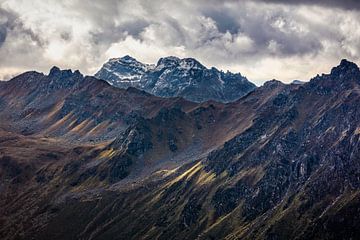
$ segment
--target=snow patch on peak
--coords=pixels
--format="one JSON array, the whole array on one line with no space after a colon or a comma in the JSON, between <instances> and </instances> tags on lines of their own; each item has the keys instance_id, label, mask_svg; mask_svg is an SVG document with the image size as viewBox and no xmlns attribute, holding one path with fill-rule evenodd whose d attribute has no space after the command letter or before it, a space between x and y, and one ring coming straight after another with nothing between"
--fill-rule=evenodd
<instances>
[{"instance_id":1,"label":"snow patch on peak","mask_svg":"<svg viewBox=\"0 0 360 240\"><path fill-rule=\"evenodd\" d=\"M181 59L180 64L179 64L182 69L188 70L192 69L196 69L201 70L206 68L201 64L201 63L196 60L192 58L183 58L185 59Z\"/></svg>"},{"instance_id":2,"label":"snow patch on peak","mask_svg":"<svg viewBox=\"0 0 360 240\"><path fill-rule=\"evenodd\" d=\"M112 64L116 63L131 64L143 64L141 63L134 58L133 58L128 55L125 56L120 58L111 58L108 62L108 63L112 63Z\"/></svg>"}]
</instances>

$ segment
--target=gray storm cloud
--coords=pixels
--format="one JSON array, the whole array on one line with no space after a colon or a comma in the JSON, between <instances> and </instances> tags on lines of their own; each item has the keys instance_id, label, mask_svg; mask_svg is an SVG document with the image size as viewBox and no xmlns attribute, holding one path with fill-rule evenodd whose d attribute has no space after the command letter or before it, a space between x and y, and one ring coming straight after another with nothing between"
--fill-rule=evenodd
<instances>
[{"instance_id":1,"label":"gray storm cloud","mask_svg":"<svg viewBox=\"0 0 360 240\"><path fill-rule=\"evenodd\" d=\"M86 74L93 74L109 57L118 57L129 54L142 61L151 63L156 62L158 58L169 55L175 55L181 57L194 57L208 66L215 66L224 70L239 71L258 84L266 80L274 78L287 81L294 79L308 79L318 73L324 72L344 58L359 62L360 58L360 14L358 1L307 1L262 0L252 1L217 1L213 0L187 1L159 1L123 0L91 1L86 4L82 1L3 0L0 7L0 80L23 71L33 69L46 72L53 64L65 68L79 69Z\"/></svg>"},{"instance_id":2,"label":"gray storm cloud","mask_svg":"<svg viewBox=\"0 0 360 240\"><path fill-rule=\"evenodd\" d=\"M34 42L35 42L40 46L44 45L43 44L40 38L29 28L24 27L23 23L15 12L10 10L6 10L0 7L0 48L5 41L7 37L8 32L14 33L18 35L22 35L20 34L27 35Z\"/></svg>"},{"instance_id":3,"label":"gray storm cloud","mask_svg":"<svg viewBox=\"0 0 360 240\"><path fill-rule=\"evenodd\" d=\"M356 9L360 9L360 2L357 0L307 0L257 0L267 3L272 3L289 4L302 5L300 4L313 5L318 5L328 7L336 7L351 10Z\"/></svg>"}]
</instances>

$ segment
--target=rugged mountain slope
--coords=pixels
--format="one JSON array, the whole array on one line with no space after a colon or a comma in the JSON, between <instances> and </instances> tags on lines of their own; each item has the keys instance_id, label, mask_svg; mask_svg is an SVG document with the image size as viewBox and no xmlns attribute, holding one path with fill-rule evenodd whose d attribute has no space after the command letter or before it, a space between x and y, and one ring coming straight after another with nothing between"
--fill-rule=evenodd
<instances>
[{"instance_id":1,"label":"rugged mountain slope","mask_svg":"<svg viewBox=\"0 0 360 240\"><path fill-rule=\"evenodd\" d=\"M85 86L102 85L104 89L98 88L89 102L94 105L94 96L105 91L112 101L103 108L112 109L116 102L135 97L139 100L145 98L143 109L135 116L128 114L130 121L118 121L116 125L124 124L123 130L117 130L114 139L107 138L95 143L83 137L74 138L67 134L44 137L48 132L35 127L32 132L24 134L19 126L25 120L14 113L27 108L20 104L10 115L8 106L15 106L11 99L35 99L44 94L33 97L30 90L11 91L17 80L10 81L0 92L2 126L4 130L0 132L1 174L1 188L0 237L6 239L227 239L355 239L359 235L360 187L359 143L360 133L360 70L354 63L343 60L331 73L316 77L308 83L286 85L276 81L271 81L231 104L207 103L198 105L179 99L160 99L133 89L127 91L113 88L103 82L81 80L67 90L77 95L92 88L79 87L85 81ZM72 112L76 113L85 107L83 103L72 106ZM53 81L51 77L36 75L44 79L44 87ZM54 111L44 109L36 111L48 115ZM28 77L25 82L29 85L36 84ZM39 119L39 115L31 114L26 121L32 118ZM61 96L62 89L50 95ZM148 99L153 99L155 106L151 107Z\"/></svg>"},{"instance_id":2,"label":"rugged mountain slope","mask_svg":"<svg viewBox=\"0 0 360 240\"><path fill-rule=\"evenodd\" d=\"M115 58L111 59L106 63L102 67L95 75L97 77L105 80L111 84L117 87L125 89L129 87L139 87L142 76L148 71L155 68L155 65L150 65L144 64L131 57L127 55L121 58Z\"/></svg>"},{"instance_id":3,"label":"rugged mountain slope","mask_svg":"<svg viewBox=\"0 0 360 240\"><path fill-rule=\"evenodd\" d=\"M255 86L239 73L235 74L228 72L225 73L214 68L208 69L196 60L191 58L180 59L176 57L169 57L161 58L156 65L149 65L141 63L129 56L126 56L121 58L111 59L94 75L98 78L106 80L112 85L120 88L135 87L160 97L183 97L186 99L197 102L203 102L209 100L213 100L221 102L229 102L234 101L243 96L255 88Z\"/></svg>"},{"instance_id":4,"label":"rugged mountain slope","mask_svg":"<svg viewBox=\"0 0 360 240\"><path fill-rule=\"evenodd\" d=\"M160 111L162 107L169 107L181 104L185 109L190 108L196 104L186 102L181 99L161 99L150 95L144 92L131 88L126 90L118 89L112 87L104 81L100 81L92 77L84 77L77 71L63 70L53 67L48 76L35 72L27 72L3 84L0 90L1 102L1 117L8 120L11 125L13 131L20 132L27 134L37 133L52 136L70 137L74 134L73 138L95 137L100 134L102 138L109 139L121 131L121 128L126 126L131 117L137 115L144 117L149 117L154 116ZM2 124L7 124L3 120Z\"/></svg>"}]
</instances>

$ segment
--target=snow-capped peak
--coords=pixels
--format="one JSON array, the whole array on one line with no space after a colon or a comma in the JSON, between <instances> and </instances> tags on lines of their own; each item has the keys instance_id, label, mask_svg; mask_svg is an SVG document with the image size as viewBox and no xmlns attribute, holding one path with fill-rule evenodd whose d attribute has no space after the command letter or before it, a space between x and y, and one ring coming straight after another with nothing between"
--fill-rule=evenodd
<instances>
[{"instance_id":1,"label":"snow-capped peak","mask_svg":"<svg viewBox=\"0 0 360 240\"><path fill-rule=\"evenodd\" d=\"M122 64L126 64L126 65L128 64L143 65L142 63L138 61L134 58L128 55L125 56L120 58L111 58L108 62L108 63L115 64L115 63Z\"/></svg>"},{"instance_id":2,"label":"snow-capped peak","mask_svg":"<svg viewBox=\"0 0 360 240\"><path fill-rule=\"evenodd\" d=\"M170 56L159 59L156 65L144 64L127 55L121 58L110 59L100 70L95 76L106 81L115 86L120 88L135 87L161 97L176 97L180 96L190 100L200 102L210 100L214 100L226 102L236 100L256 87L240 74L234 74L230 72L225 73L214 68L209 69L193 58L185 58L181 59L174 56Z\"/></svg>"}]
</instances>

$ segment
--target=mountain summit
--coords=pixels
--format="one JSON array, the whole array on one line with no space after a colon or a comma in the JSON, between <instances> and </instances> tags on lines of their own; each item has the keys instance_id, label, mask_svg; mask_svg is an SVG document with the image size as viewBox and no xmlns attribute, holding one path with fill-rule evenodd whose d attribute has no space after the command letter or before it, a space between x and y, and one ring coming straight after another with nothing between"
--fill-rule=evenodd
<instances>
[{"instance_id":1,"label":"mountain summit","mask_svg":"<svg viewBox=\"0 0 360 240\"><path fill-rule=\"evenodd\" d=\"M360 72L359 68L356 64L345 59L343 59L337 67L335 67L331 70L331 74L337 76L338 76L341 74L360 74Z\"/></svg>"},{"instance_id":2,"label":"mountain summit","mask_svg":"<svg viewBox=\"0 0 360 240\"><path fill-rule=\"evenodd\" d=\"M127 55L121 58L114 58L110 59L107 63L105 63L101 69L95 76L99 78L103 79L107 81L111 84L120 88L136 87L142 76L150 69L154 68L154 65L150 65L144 64L131 57Z\"/></svg>"},{"instance_id":3,"label":"mountain summit","mask_svg":"<svg viewBox=\"0 0 360 240\"><path fill-rule=\"evenodd\" d=\"M94 76L107 81L112 85L121 88L135 87L160 97L183 97L188 100L199 102L211 100L222 102L229 102L234 101L253 90L256 86L239 73L235 74L230 72L226 72L220 71L215 68L208 69L194 58L187 58L181 59L174 56L165 57L159 59L156 65L150 64L144 64L127 55L121 58L114 58L105 63L99 71Z\"/></svg>"}]
</instances>

